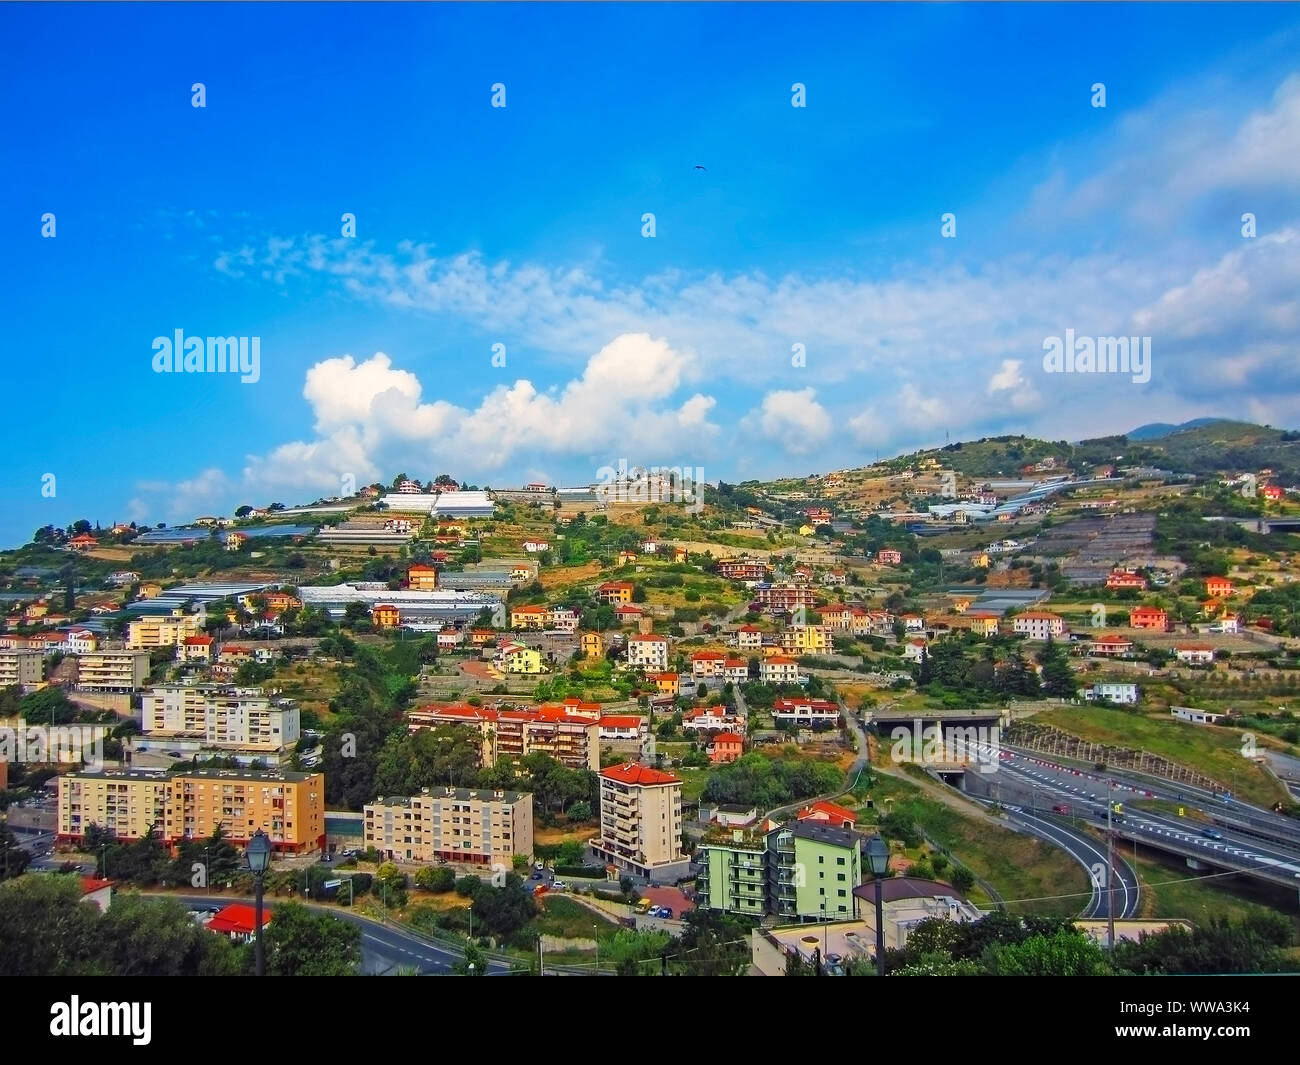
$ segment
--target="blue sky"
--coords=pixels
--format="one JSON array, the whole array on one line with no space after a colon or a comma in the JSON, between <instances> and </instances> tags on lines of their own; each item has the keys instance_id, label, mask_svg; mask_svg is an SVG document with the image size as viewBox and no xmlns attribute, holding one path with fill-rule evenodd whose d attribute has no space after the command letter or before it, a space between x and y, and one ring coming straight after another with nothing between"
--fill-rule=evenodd
<instances>
[{"instance_id":1,"label":"blue sky","mask_svg":"<svg viewBox=\"0 0 1300 1065\"><path fill-rule=\"evenodd\" d=\"M6 292L10 443L0 544L20 543L45 522L177 521L237 506L337 494L341 481L450 473L481 484L585 483L616 462L703 466L707 480L827 471L903 449L1009 431L1071 439L1211 414L1300 425L1300 16L1291 5L199 5L0 7L0 109L7 164L0 172L0 280ZM153 372L152 339L180 328L188 334L260 337L260 380ZM1152 378L1044 373L1043 340L1063 333L1152 336ZM957 237L940 236L942 213L957 215ZM356 214L356 238L341 236L342 213ZM506 108L489 106L495 82L506 85ZM193 83L205 84L206 108L190 106ZM791 107L793 83L806 85L806 108ZM1095 82L1106 84L1106 108L1090 105ZM56 237L40 236L44 213L56 215ZM56 474L55 498L41 496L43 474ZM1257 236L1242 237L1245 212L1256 215ZM644 213L655 214L655 237L641 236Z\"/></svg>"}]
</instances>

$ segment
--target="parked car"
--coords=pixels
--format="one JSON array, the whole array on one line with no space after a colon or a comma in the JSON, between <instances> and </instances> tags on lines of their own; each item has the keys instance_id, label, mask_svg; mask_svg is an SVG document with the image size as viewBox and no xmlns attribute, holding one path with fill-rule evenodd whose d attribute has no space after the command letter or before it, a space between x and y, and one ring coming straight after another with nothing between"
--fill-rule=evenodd
<instances>
[{"instance_id":1,"label":"parked car","mask_svg":"<svg viewBox=\"0 0 1300 1065\"><path fill-rule=\"evenodd\" d=\"M672 909L666 905L659 908L659 917L666 919L672 919L674 915Z\"/></svg>"},{"instance_id":2,"label":"parked car","mask_svg":"<svg viewBox=\"0 0 1300 1065\"><path fill-rule=\"evenodd\" d=\"M647 912L647 916L654 917L660 916L660 907L656 905L655 906L651 906Z\"/></svg>"},{"instance_id":3,"label":"parked car","mask_svg":"<svg viewBox=\"0 0 1300 1065\"><path fill-rule=\"evenodd\" d=\"M559 880L554 880L551 885L552 890L559 891L564 891L568 889L568 885L564 882Z\"/></svg>"}]
</instances>

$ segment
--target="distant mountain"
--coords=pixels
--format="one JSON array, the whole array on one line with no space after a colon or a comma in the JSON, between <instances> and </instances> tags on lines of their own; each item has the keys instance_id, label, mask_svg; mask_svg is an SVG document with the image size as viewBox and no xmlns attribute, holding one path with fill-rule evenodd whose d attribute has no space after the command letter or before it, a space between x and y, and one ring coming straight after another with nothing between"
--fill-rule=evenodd
<instances>
[{"instance_id":1,"label":"distant mountain","mask_svg":"<svg viewBox=\"0 0 1300 1065\"><path fill-rule=\"evenodd\" d=\"M1213 424L1227 419L1206 417L1191 420L1177 425L1166 423L1150 423L1139 427L1126 434L1127 438L1132 441L1152 440L1168 436L1177 432Z\"/></svg>"}]
</instances>

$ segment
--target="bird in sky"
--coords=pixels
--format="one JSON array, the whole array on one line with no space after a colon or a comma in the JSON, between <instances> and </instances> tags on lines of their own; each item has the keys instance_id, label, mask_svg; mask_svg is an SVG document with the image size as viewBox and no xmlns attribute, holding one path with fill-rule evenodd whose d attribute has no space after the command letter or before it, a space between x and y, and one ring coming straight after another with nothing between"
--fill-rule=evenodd
<instances>
[{"instance_id":1,"label":"bird in sky","mask_svg":"<svg viewBox=\"0 0 1300 1065\"><path fill-rule=\"evenodd\" d=\"M696 164L694 169L707 171L707 167L702 165Z\"/></svg>"}]
</instances>

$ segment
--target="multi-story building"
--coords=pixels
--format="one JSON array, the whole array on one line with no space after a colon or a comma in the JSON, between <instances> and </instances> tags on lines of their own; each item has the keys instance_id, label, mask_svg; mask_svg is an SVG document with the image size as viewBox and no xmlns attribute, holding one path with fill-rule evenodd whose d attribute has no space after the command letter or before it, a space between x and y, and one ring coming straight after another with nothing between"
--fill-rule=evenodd
<instances>
[{"instance_id":1,"label":"multi-story building","mask_svg":"<svg viewBox=\"0 0 1300 1065\"><path fill-rule=\"evenodd\" d=\"M572 634L577 631L580 619L580 612L571 608L557 608L550 610L549 623L552 628L558 631Z\"/></svg>"},{"instance_id":2,"label":"multi-story building","mask_svg":"<svg viewBox=\"0 0 1300 1065\"><path fill-rule=\"evenodd\" d=\"M482 738L481 761L484 767L492 767L501 756L518 760L531 753L546 753L570 768L599 770L599 729L600 707L596 704L544 705L533 708L501 709L463 705L428 706L409 712L408 727L411 731L443 725L459 724L475 728Z\"/></svg>"},{"instance_id":3,"label":"multi-story building","mask_svg":"<svg viewBox=\"0 0 1300 1065\"><path fill-rule=\"evenodd\" d=\"M430 591L436 590L438 586L438 572L435 567L416 563L408 568L407 585L411 590Z\"/></svg>"},{"instance_id":4,"label":"multi-story building","mask_svg":"<svg viewBox=\"0 0 1300 1065\"><path fill-rule=\"evenodd\" d=\"M128 626L127 649L173 647L182 644L186 638L199 634L201 618L199 614L186 614L178 610L167 615L147 616L130 622Z\"/></svg>"},{"instance_id":5,"label":"multi-story building","mask_svg":"<svg viewBox=\"0 0 1300 1065\"><path fill-rule=\"evenodd\" d=\"M498 647L495 659L497 667L507 673L518 674L538 674L542 672L542 663L540 650L512 642L507 642Z\"/></svg>"},{"instance_id":6,"label":"multi-story building","mask_svg":"<svg viewBox=\"0 0 1300 1065\"><path fill-rule=\"evenodd\" d=\"M1089 687L1080 689L1080 694L1089 701L1103 699L1116 704L1136 704L1139 698L1138 687L1136 683L1128 682L1096 682Z\"/></svg>"},{"instance_id":7,"label":"multi-story building","mask_svg":"<svg viewBox=\"0 0 1300 1065\"><path fill-rule=\"evenodd\" d=\"M279 851L302 853L318 850L324 838L324 776L319 773L301 773L282 770L203 769L171 774L136 769L101 773L78 772L59 777L59 839L80 842L91 824L111 829L119 840L141 839L151 828L169 846L187 837L195 839L211 836L219 825L231 843L243 847L260 827Z\"/></svg>"},{"instance_id":8,"label":"multi-story building","mask_svg":"<svg viewBox=\"0 0 1300 1065\"><path fill-rule=\"evenodd\" d=\"M600 802L601 835L589 843L595 852L621 870L654 881L671 881L687 873L689 857L681 852L682 824L680 779L672 774L635 763L627 763L601 771Z\"/></svg>"},{"instance_id":9,"label":"multi-story building","mask_svg":"<svg viewBox=\"0 0 1300 1065\"><path fill-rule=\"evenodd\" d=\"M862 880L861 835L823 820L805 819L785 824L765 834L736 830L707 837L697 852L699 905L711 909L761 916L770 914L788 920L822 920L851 918L857 914L853 891Z\"/></svg>"},{"instance_id":10,"label":"multi-story building","mask_svg":"<svg viewBox=\"0 0 1300 1065\"><path fill-rule=\"evenodd\" d=\"M1021 634L1032 640L1060 639L1066 632L1064 620L1060 615L1042 611L1028 611L1012 618L1012 631L1017 634Z\"/></svg>"},{"instance_id":11,"label":"multi-story building","mask_svg":"<svg viewBox=\"0 0 1300 1065\"><path fill-rule=\"evenodd\" d=\"M816 604L817 594L814 586L802 584L779 584L768 587L758 587L755 592L755 599L766 609L771 612L788 612L800 607L812 607Z\"/></svg>"},{"instance_id":12,"label":"multi-story building","mask_svg":"<svg viewBox=\"0 0 1300 1065\"><path fill-rule=\"evenodd\" d=\"M739 626L735 633L737 648L743 650L757 650L762 648L763 640L763 631L756 626L750 625Z\"/></svg>"},{"instance_id":13,"label":"multi-story building","mask_svg":"<svg viewBox=\"0 0 1300 1065\"><path fill-rule=\"evenodd\" d=\"M613 581L603 583L596 589L595 596L602 601L614 605L631 603L635 587L632 582Z\"/></svg>"},{"instance_id":14,"label":"multi-story building","mask_svg":"<svg viewBox=\"0 0 1300 1065\"><path fill-rule=\"evenodd\" d=\"M748 682L750 678L749 669L749 662L745 657L729 656L724 660L722 677L725 681L735 684L743 684Z\"/></svg>"},{"instance_id":15,"label":"multi-story building","mask_svg":"<svg viewBox=\"0 0 1300 1065\"><path fill-rule=\"evenodd\" d=\"M728 579L742 581L762 581L766 574L766 567L764 563L758 561L744 560L722 560L717 563L717 571L720 576Z\"/></svg>"},{"instance_id":16,"label":"multi-story building","mask_svg":"<svg viewBox=\"0 0 1300 1065\"><path fill-rule=\"evenodd\" d=\"M786 652L798 654L812 654L830 651L833 647L831 629L824 625L797 625L784 630L781 635L781 646Z\"/></svg>"},{"instance_id":17,"label":"multi-story building","mask_svg":"<svg viewBox=\"0 0 1300 1065\"><path fill-rule=\"evenodd\" d=\"M1116 634L1108 634L1092 640L1088 648L1089 655L1100 657L1121 657L1133 652L1133 642Z\"/></svg>"},{"instance_id":18,"label":"multi-story building","mask_svg":"<svg viewBox=\"0 0 1300 1065\"><path fill-rule=\"evenodd\" d=\"M300 735L300 714L297 705L289 700L271 699L259 688L240 688L209 685L166 685L152 688L142 696L141 731L147 735L201 737L208 747L277 751L296 744Z\"/></svg>"},{"instance_id":19,"label":"multi-story building","mask_svg":"<svg viewBox=\"0 0 1300 1065\"><path fill-rule=\"evenodd\" d=\"M885 548L880 550L876 556L876 561L881 564L886 565L899 565L903 562L901 552L896 549Z\"/></svg>"},{"instance_id":20,"label":"multi-story building","mask_svg":"<svg viewBox=\"0 0 1300 1065\"><path fill-rule=\"evenodd\" d=\"M700 651L691 654L691 670L692 676L698 679L706 679L721 676L726 658L723 653L714 651Z\"/></svg>"},{"instance_id":21,"label":"multi-story building","mask_svg":"<svg viewBox=\"0 0 1300 1065\"><path fill-rule=\"evenodd\" d=\"M668 668L669 650L669 640L664 636L652 634L631 635L626 642L627 652L627 663L630 668L639 668L656 671L664 671Z\"/></svg>"},{"instance_id":22,"label":"multi-story building","mask_svg":"<svg viewBox=\"0 0 1300 1065\"><path fill-rule=\"evenodd\" d=\"M515 855L532 856L533 849L532 794L448 787L422 789L419 795L408 797L381 797L364 807L364 843L390 860L412 862L452 861L510 870Z\"/></svg>"},{"instance_id":23,"label":"multi-story building","mask_svg":"<svg viewBox=\"0 0 1300 1065\"><path fill-rule=\"evenodd\" d=\"M1205 581L1206 594L1211 597L1231 597L1234 593L1234 586L1232 581L1225 577L1208 577Z\"/></svg>"},{"instance_id":24,"label":"multi-story building","mask_svg":"<svg viewBox=\"0 0 1300 1065\"><path fill-rule=\"evenodd\" d=\"M778 698L774 700L772 714L777 725L786 724L804 727L833 726L838 723L840 711L837 704L829 701L804 697L796 698Z\"/></svg>"},{"instance_id":25,"label":"multi-story building","mask_svg":"<svg viewBox=\"0 0 1300 1065\"><path fill-rule=\"evenodd\" d=\"M379 629L395 628L401 625L401 616L399 608L395 604L374 604L371 609L372 624Z\"/></svg>"},{"instance_id":26,"label":"multi-story building","mask_svg":"<svg viewBox=\"0 0 1300 1065\"><path fill-rule=\"evenodd\" d=\"M211 663L214 642L213 637L204 635L187 636L177 647L177 658L181 661L190 662Z\"/></svg>"},{"instance_id":27,"label":"multi-story building","mask_svg":"<svg viewBox=\"0 0 1300 1065\"><path fill-rule=\"evenodd\" d=\"M0 687L17 685L25 688L42 683L44 654L43 650L20 649L0 650Z\"/></svg>"},{"instance_id":28,"label":"multi-story building","mask_svg":"<svg viewBox=\"0 0 1300 1065\"><path fill-rule=\"evenodd\" d=\"M583 656L587 658L600 658L605 654L604 639L599 632L582 632L579 637L579 643Z\"/></svg>"},{"instance_id":29,"label":"multi-story building","mask_svg":"<svg viewBox=\"0 0 1300 1065\"><path fill-rule=\"evenodd\" d=\"M1135 606L1129 613L1129 624L1130 628L1150 630L1161 632L1167 631L1169 626L1167 611L1163 609L1149 606Z\"/></svg>"},{"instance_id":30,"label":"multi-story building","mask_svg":"<svg viewBox=\"0 0 1300 1065\"><path fill-rule=\"evenodd\" d=\"M1119 570L1110 572L1105 583L1106 588L1112 590L1123 590L1127 589L1146 590L1148 586L1147 579L1139 574Z\"/></svg>"},{"instance_id":31,"label":"multi-story building","mask_svg":"<svg viewBox=\"0 0 1300 1065\"><path fill-rule=\"evenodd\" d=\"M510 625L511 629L541 630L547 628L549 624L550 611L543 605L530 604L510 608Z\"/></svg>"},{"instance_id":32,"label":"multi-story building","mask_svg":"<svg viewBox=\"0 0 1300 1065\"><path fill-rule=\"evenodd\" d=\"M130 692L139 689L146 681L150 672L150 652L146 650L102 650L93 653L81 655L78 661L78 674L77 685L80 689L101 691Z\"/></svg>"}]
</instances>

